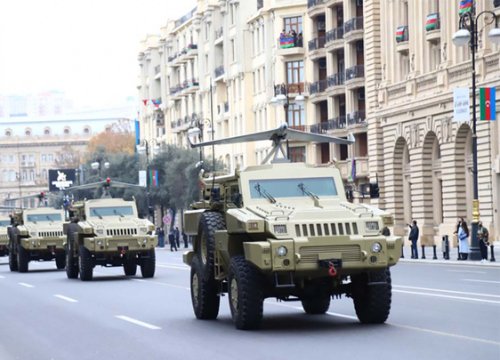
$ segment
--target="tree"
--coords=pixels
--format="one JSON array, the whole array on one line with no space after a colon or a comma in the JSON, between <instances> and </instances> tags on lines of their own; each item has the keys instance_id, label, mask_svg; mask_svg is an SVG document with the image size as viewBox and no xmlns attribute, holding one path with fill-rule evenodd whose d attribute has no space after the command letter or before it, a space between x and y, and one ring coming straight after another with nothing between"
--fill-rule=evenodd
<instances>
[{"instance_id":1,"label":"tree","mask_svg":"<svg viewBox=\"0 0 500 360\"><path fill-rule=\"evenodd\" d=\"M116 131L112 128L104 132L99 133L91 138L88 145L88 153L93 154L97 152L101 149L107 154L112 153L119 153L131 155L135 154L135 137L132 133L119 131Z\"/></svg>"}]
</instances>

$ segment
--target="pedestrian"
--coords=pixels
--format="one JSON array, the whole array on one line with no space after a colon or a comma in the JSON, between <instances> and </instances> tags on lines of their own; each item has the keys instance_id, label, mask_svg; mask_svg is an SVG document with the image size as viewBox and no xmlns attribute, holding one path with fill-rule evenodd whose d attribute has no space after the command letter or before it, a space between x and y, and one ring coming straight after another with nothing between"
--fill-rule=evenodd
<instances>
[{"instance_id":1,"label":"pedestrian","mask_svg":"<svg viewBox=\"0 0 500 360\"><path fill-rule=\"evenodd\" d=\"M483 225L481 221L479 221L478 226L478 235L481 258L483 262L487 260L488 256L489 237L489 233L486 227L483 227Z\"/></svg>"},{"instance_id":2,"label":"pedestrian","mask_svg":"<svg viewBox=\"0 0 500 360\"><path fill-rule=\"evenodd\" d=\"M461 218L458 219L456 227L456 231L452 234L454 234L454 242L456 241L458 249L458 253L460 254L460 246L458 239L458 233L461 226L461 223L465 221L464 220L462 216ZM459 258L456 260L460 260L460 256L459 254Z\"/></svg>"},{"instance_id":3,"label":"pedestrian","mask_svg":"<svg viewBox=\"0 0 500 360\"><path fill-rule=\"evenodd\" d=\"M163 248L165 245L165 232L163 228L161 227L160 226L157 230L158 238L158 246Z\"/></svg>"},{"instance_id":4,"label":"pedestrian","mask_svg":"<svg viewBox=\"0 0 500 360\"><path fill-rule=\"evenodd\" d=\"M175 242L175 237L173 229L171 229L169 233L168 238L170 246L170 250L173 251L177 251L176 240Z\"/></svg>"},{"instance_id":5,"label":"pedestrian","mask_svg":"<svg viewBox=\"0 0 500 360\"><path fill-rule=\"evenodd\" d=\"M466 221L462 221L460 227L458 231L459 253L459 260L467 260L468 256L469 248L468 237L469 239L469 232Z\"/></svg>"},{"instance_id":6,"label":"pedestrian","mask_svg":"<svg viewBox=\"0 0 500 360\"><path fill-rule=\"evenodd\" d=\"M188 248L188 237L186 233L185 233L183 229L182 234L182 236L184 244L184 248Z\"/></svg>"},{"instance_id":7,"label":"pedestrian","mask_svg":"<svg viewBox=\"0 0 500 360\"><path fill-rule=\"evenodd\" d=\"M176 227L174 232L175 240L177 248L180 248L180 233L178 227Z\"/></svg>"},{"instance_id":8,"label":"pedestrian","mask_svg":"<svg viewBox=\"0 0 500 360\"><path fill-rule=\"evenodd\" d=\"M408 239L411 241L411 258L414 259L418 259L418 252L417 243L419 236L419 229L417 225L417 221L413 219L412 225L408 224L410 231Z\"/></svg>"},{"instance_id":9,"label":"pedestrian","mask_svg":"<svg viewBox=\"0 0 500 360\"><path fill-rule=\"evenodd\" d=\"M297 46L297 34L295 30L293 28L290 32L291 37L293 38L293 42L295 47Z\"/></svg>"}]
</instances>

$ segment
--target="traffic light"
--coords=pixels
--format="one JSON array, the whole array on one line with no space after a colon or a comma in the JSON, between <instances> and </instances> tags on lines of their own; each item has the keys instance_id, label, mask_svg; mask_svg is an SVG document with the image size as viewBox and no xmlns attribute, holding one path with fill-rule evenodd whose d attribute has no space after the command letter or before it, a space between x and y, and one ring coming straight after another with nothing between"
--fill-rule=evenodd
<instances>
[{"instance_id":1,"label":"traffic light","mask_svg":"<svg viewBox=\"0 0 500 360\"><path fill-rule=\"evenodd\" d=\"M370 198L379 198L379 188L378 183L370 183Z\"/></svg>"}]
</instances>

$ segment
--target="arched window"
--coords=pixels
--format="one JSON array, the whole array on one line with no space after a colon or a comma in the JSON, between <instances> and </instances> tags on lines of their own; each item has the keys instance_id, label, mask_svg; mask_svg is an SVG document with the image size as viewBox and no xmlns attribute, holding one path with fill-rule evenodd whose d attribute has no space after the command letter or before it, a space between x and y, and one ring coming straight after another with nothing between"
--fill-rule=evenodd
<instances>
[{"instance_id":1,"label":"arched window","mask_svg":"<svg viewBox=\"0 0 500 360\"><path fill-rule=\"evenodd\" d=\"M10 129L6 129L5 132L5 136L9 137L12 136L12 129L8 128Z\"/></svg>"},{"instance_id":2,"label":"arched window","mask_svg":"<svg viewBox=\"0 0 500 360\"><path fill-rule=\"evenodd\" d=\"M71 132L71 131L70 127L65 127L63 131L64 136L65 135L69 135Z\"/></svg>"},{"instance_id":3,"label":"arched window","mask_svg":"<svg viewBox=\"0 0 500 360\"><path fill-rule=\"evenodd\" d=\"M44 135L45 135L47 136L51 134L51 131L49 127L46 127L44 130Z\"/></svg>"},{"instance_id":4,"label":"arched window","mask_svg":"<svg viewBox=\"0 0 500 360\"><path fill-rule=\"evenodd\" d=\"M26 128L25 130L25 134L26 136L30 136L32 135L32 131L31 128Z\"/></svg>"},{"instance_id":5,"label":"arched window","mask_svg":"<svg viewBox=\"0 0 500 360\"><path fill-rule=\"evenodd\" d=\"M90 127L89 126L85 126L83 130L83 133L86 135L90 135L91 131Z\"/></svg>"}]
</instances>

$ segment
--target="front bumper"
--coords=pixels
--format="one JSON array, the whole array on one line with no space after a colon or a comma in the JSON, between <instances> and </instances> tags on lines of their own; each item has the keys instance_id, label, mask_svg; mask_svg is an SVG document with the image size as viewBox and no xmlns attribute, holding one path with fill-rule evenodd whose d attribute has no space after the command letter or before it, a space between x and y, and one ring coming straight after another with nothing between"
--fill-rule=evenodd
<instances>
[{"instance_id":1,"label":"front bumper","mask_svg":"<svg viewBox=\"0 0 500 360\"><path fill-rule=\"evenodd\" d=\"M153 235L144 235L140 236L114 237L85 237L83 240L83 246L92 252L118 252L143 251L153 249L157 246L158 242L157 236Z\"/></svg>"},{"instance_id":2,"label":"front bumper","mask_svg":"<svg viewBox=\"0 0 500 360\"><path fill-rule=\"evenodd\" d=\"M395 265L399 259L401 252L402 241L400 237L385 237L381 236L365 238L358 236L334 236L330 237L314 237L284 240L268 239L267 241L251 242L244 242L245 258L263 271L316 271L324 267L325 262L338 260L341 265L341 269L347 272L351 271L382 268ZM375 243L380 244L380 251L376 252L372 250Z\"/></svg>"},{"instance_id":3,"label":"front bumper","mask_svg":"<svg viewBox=\"0 0 500 360\"><path fill-rule=\"evenodd\" d=\"M64 250L63 243L65 241L65 237L61 236L62 237L46 238L36 237L22 238L20 243L23 248L27 250L34 251L50 251L48 252L62 251Z\"/></svg>"}]
</instances>

